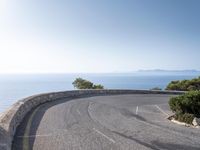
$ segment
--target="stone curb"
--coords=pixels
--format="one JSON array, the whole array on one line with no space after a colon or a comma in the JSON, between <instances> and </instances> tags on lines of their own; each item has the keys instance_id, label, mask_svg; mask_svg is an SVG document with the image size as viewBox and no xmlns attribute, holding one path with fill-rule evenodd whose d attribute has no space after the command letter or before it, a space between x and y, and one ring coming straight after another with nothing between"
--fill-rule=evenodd
<instances>
[{"instance_id":1,"label":"stone curb","mask_svg":"<svg viewBox=\"0 0 200 150\"><path fill-rule=\"evenodd\" d=\"M181 125L187 127L200 128L200 124L199 121L195 121L198 120L200 120L200 118L197 118L195 117L192 123L193 124L188 124L184 122L180 122L180 121L174 119L174 114L169 116L165 119L171 120L170 121L179 125ZM194 124L194 120L195 122L197 124Z\"/></svg>"}]
</instances>

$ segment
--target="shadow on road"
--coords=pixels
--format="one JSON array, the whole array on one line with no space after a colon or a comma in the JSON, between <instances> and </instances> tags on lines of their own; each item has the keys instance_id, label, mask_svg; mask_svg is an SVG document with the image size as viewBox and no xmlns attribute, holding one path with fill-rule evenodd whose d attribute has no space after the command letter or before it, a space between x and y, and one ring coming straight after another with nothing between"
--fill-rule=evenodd
<instances>
[{"instance_id":1,"label":"shadow on road","mask_svg":"<svg viewBox=\"0 0 200 150\"><path fill-rule=\"evenodd\" d=\"M199 150L200 148L200 147L195 147L191 145L191 146L183 144L168 143L163 143L159 141L153 141L152 144L153 145L157 147L159 147L159 149L170 150L174 149L179 150Z\"/></svg>"}]
</instances>

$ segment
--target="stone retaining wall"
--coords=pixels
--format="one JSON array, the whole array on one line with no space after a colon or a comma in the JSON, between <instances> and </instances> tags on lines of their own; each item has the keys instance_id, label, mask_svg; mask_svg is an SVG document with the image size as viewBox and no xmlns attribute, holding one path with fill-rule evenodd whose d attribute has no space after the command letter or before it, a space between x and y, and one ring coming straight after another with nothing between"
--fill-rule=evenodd
<instances>
[{"instance_id":1,"label":"stone retaining wall","mask_svg":"<svg viewBox=\"0 0 200 150\"><path fill-rule=\"evenodd\" d=\"M14 104L6 111L0 116L0 150L11 150L12 141L17 127L22 121L25 116L29 111L43 103L54 101L63 98L71 98L73 99L77 97L86 96L106 95L123 94L181 94L184 92L166 91L159 91L139 90L73 90L75 91L70 91L58 92L48 93L31 96L27 98L20 100Z\"/></svg>"}]
</instances>

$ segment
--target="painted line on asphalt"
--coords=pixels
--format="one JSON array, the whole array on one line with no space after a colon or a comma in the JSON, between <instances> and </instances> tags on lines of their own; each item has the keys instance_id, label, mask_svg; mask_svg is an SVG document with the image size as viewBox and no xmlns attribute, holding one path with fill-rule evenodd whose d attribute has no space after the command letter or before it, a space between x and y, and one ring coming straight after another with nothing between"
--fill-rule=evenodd
<instances>
[{"instance_id":1,"label":"painted line on asphalt","mask_svg":"<svg viewBox=\"0 0 200 150\"><path fill-rule=\"evenodd\" d=\"M161 112L167 116L168 116L170 115L163 110L157 105L154 106Z\"/></svg>"},{"instance_id":2,"label":"painted line on asphalt","mask_svg":"<svg viewBox=\"0 0 200 150\"><path fill-rule=\"evenodd\" d=\"M137 105L136 110L136 114L137 116L138 112L139 107Z\"/></svg>"},{"instance_id":3,"label":"painted line on asphalt","mask_svg":"<svg viewBox=\"0 0 200 150\"><path fill-rule=\"evenodd\" d=\"M41 137L45 137L52 136L52 134L45 134L41 135L38 134L36 135L23 136L17 136L17 138L30 138Z\"/></svg>"},{"instance_id":4,"label":"painted line on asphalt","mask_svg":"<svg viewBox=\"0 0 200 150\"><path fill-rule=\"evenodd\" d=\"M56 134L51 133L47 134L39 134L33 135L23 136L25 135L21 136L17 136L17 138L29 138L42 137L48 137L57 135L62 134L64 133L62 132L68 132L68 130L66 129L53 129L58 131L57 132ZM61 133L58 133L59 132Z\"/></svg>"},{"instance_id":5,"label":"painted line on asphalt","mask_svg":"<svg viewBox=\"0 0 200 150\"><path fill-rule=\"evenodd\" d=\"M82 114L80 112L77 108L77 112L80 116Z\"/></svg>"},{"instance_id":6,"label":"painted line on asphalt","mask_svg":"<svg viewBox=\"0 0 200 150\"><path fill-rule=\"evenodd\" d=\"M160 121L157 120L152 121L154 122L158 122L156 123L162 122L160 123L164 122L168 122L168 120L162 121L158 120Z\"/></svg>"},{"instance_id":7,"label":"painted line on asphalt","mask_svg":"<svg viewBox=\"0 0 200 150\"><path fill-rule=\"evenodd\" d=\"M4 143L0 143L1 148L2 147L6 147L8 145Z\"/></svg>"},{"instance_id":8,"label":"painted line on asphalt","mask_svg":"<svg viewBox=\"0 0 200 150\"><path fill-rule=\"evenodd\" d=\"M116 143L116 141L104 134L98 130L94 128L93 129L93 130L107 139L113 143Z\"/></svg>"},{"instance_id":9,"label":"painted line on asphalt","mask_svg":"<svg viewBox=\"0 0 200 150\"><path fill-rule=\"evenodd\" d=\"M154 112L150 112L143 110L140 109L141 114L142 113L149 114L154 114L152 115L158 114Z\"/></svg>"},{"instance_id":10,"label":"painted line on asphalt","mask_svg":"<svg viewBox=\"0 0 200 150\"><path fill-rule=\"evenodd\" d=\"M35 109L31 115L28 121L25 131L23 141L23 150L29 150L30 149L29 146L29 139L24 137L28 137L30 135L30 131L33 119L33 117L34 117L36 113L39 109L41 106L41 105Z\"/></svg>"}]
</instances>

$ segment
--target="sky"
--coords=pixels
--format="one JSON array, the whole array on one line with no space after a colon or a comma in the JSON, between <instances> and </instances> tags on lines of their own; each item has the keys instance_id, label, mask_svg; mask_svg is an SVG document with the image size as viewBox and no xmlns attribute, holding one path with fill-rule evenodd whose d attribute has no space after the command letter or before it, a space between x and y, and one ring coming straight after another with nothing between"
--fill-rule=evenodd
<instances>
[{"instance_id":1,"label":"sky","mask_svg":"<svg viewBox=\"0 0 200 150\"><path fill-rule=\"evenodd\" d=\"M27 0L0 0L0 73L93 73L128 72L143 69L163 69L172 70L193 69L200 70L199 56L200 56L200 0Z\"/></svg>"}]
</instances>

